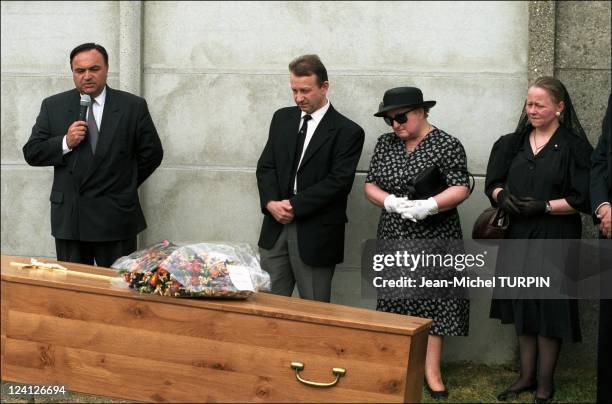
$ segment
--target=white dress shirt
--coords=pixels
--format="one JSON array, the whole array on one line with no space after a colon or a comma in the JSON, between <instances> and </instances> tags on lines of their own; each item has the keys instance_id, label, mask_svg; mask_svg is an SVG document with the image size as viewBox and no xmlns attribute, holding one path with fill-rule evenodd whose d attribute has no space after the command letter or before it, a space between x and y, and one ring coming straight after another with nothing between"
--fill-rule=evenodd
<instances>
[{"instance_id":1,"label":"white dress shirt","mask_svg":"<svg viewBox=\"0 0 612 404\"><path fill-rule=\"evenodd\" d=\"M297 167L299 168L308 146L319 124L328 110L330 106L330 102L326 99L326 104L322 107L310 114L311 118L308 122L308 126L307 130L303 149L300 157L299 162ZM298 133L304 122L303 117L309 114L303 111L301 113L301 117L298 128ZM297 171L296 176L294 180L293 190L294 194L297 194Z\"/></svg>"},{"instance_id":2,"label":"white dress shirt","mask_svg":"<svg viewBox=\"0 0 612 404\"><path fill-rule=\"evenodd\" d=\"M96 98L92 99L92 103L87 111L86 118L89 113L89 108L93 108L93 114L96 122L96 126L100 129L103 113L106 96L106 85L103 90ZM69 148L68 149L66 134L63 139L62 148L63 146L63 154L67 154L69 152L73 150Z\"/></svg>"}]
</instances>

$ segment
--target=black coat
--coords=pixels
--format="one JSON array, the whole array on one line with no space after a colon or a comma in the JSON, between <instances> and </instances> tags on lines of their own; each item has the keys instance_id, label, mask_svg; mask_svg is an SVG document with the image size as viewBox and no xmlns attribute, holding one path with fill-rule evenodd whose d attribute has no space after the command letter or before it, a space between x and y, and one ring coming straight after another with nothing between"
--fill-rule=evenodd
<instances>
[{"instance_id":1,"label":"black coat","mask_svg":"<svg viewBox=\"0 0 612 404\"><path fill-rule=\"evenodd\" d=\"M612 93L609 97L607 110L602 125L602 134L592 156L591 177L590 184L592 208L593 212L603 203L612 201L612 107Z\"/></svg>"},{"instance_id":2,"label":"black coat","mask_svg":"<svg viewBox=\"0 0 612 404\"><path fill-rule=\"evenodd\" d=\"M529 127L521 134L515 133L503 136L494 144L487 168L485 191L493 205L492 191L501 186L517 197L528 197L546 201L564 198L574 209L586 213L590 213L589 194L589 158L593 149L586 138L578 137L561 124L539 154L535 157L529 143L529 134L533 128ZM514 323L518 334L537 334L576 342L581 339L577 300L507 299L493 299L491 303L490 317L499 319L504 323ZM496 275L521 274L536 274L544 268L553 268L569 276L577 266L574 255L559 251L552 256L545 253L541 244L535 242L527 245L509 242L501 245L497 254ZM510 216L510 225L504 237L510 239L580 239L582 231L580 214L560 215L541 215L532 217Z\"/></svg>"},{"instance_id":3,"label":"black coat","mask_svg":"<svg viewBox=\"0 0 612 404\"><path fill-rule=\"evenodd\" d=\"M107 85L107 92L95 156L91 151L91 146L87 139L72 151L64 155L62 151L62 141L70 125L78 119L80 93L75 89L52 96L43 100L40 112L28 141L23 148L25 160L32 166L54 166L54 176L51 194L51 227L53 236L60 239L88 241L113 241L131 238L147 227L136 190L161 163L163 155L162 146L144 99L126 92L111 89Z\"/></svg>"},{"instance_id":4,"label":"black coat","mask_svg":"<svg viewBox=\"0 0 612 404\"><path fill-rule=\"evenodd\" d=\"M530 127L522 134L513 133L503 136L496 141L492 149L487 168L485 183L485 192L493 207L497 205L492 196L493 191L500 186L518 197L530 197L541 200L549 200L563 198L575 209L586 214L591 212L589 193L589 160L593 149L587 139L576 136L562 125L555 132L545 149L552 149L553 153L540 153L536 159L530 153L529 139ZM515 186L507 183L509 172L514 170ZM527 191L523 186L528 184L532 191ZM544 216L548 220L554 216ZM545 162L541 159L546 156Z\"/></svg>"},{"instance_id":5,"label":"black coat","mask_svg":"<svg viewBox=\"0 0 612 404\"><path fill-rule=\"evenodd\" d=\"M294 161L298 130L301 114L299 107L290 107L277 110L273 117L267 143L258 162L256 171L261 207L264 217L258 246L267 249L271 249L281 233L283 225L275 220L266 208L268 201L289 199L294 211L297 228L300 256L303 262L312 266L329 266L343 262L345 225L348 221L346 214L347 199L353 184L356 169L361 153L365 137L363 129L355 123L339 113L331 105L319 124L307 148L297 173L298 195L292 195L292 181L291 174Z\"/></svg>"}]
</instances>

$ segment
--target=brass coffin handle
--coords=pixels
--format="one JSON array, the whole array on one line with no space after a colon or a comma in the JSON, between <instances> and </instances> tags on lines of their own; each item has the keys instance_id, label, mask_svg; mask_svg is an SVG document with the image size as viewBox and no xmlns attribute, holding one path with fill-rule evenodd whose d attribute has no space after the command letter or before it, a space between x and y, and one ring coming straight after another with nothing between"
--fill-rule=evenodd
<instances>
[{"instance_id":1,"label":"brass coffin handle","mask_svg":"<svg viewBox=\"0 0 612 404\"><path fill-rule=\"evenodd\" d=\"M297 380L307 385L315 387L320 387L324 388L327 387L331 387L337 384L340 378L346 374L346 369L342 368L332 368L332 372L335 377L335 380L329 383L325 383L309 381L304 379L300 376L299 372L304 369L304 364L299 362L291 362L291 368L295 369L296 375Z\"/></svg>"}]
</instances>

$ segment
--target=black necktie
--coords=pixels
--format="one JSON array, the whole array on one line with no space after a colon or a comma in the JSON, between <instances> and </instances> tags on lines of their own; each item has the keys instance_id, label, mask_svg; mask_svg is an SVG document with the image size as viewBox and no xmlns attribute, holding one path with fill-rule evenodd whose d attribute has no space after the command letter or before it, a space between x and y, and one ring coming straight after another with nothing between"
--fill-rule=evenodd
<instances>
[{"instance_id":1,"label":"black necktie","mask_svg":"<svg viewBox=\"0 0 612 404\"><path fill-rule=\"evenodd\" d=\"M303 118L303 122L302 126L299 131L297 137L296 148L294 160L293 174L292 176L291 188L293 191L293 185L295 177L297 174L297 172L304 147L306 135L308 127L308 121L313 117L310 115L305 115Z\"/></svg>"}]
</instances>

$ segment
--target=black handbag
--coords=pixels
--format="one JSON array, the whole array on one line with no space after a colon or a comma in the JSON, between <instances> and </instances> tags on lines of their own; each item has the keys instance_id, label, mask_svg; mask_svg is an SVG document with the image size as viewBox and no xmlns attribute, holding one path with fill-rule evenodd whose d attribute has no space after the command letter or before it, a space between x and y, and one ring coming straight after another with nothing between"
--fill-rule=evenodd
<instances>
[{"instance_id":1,"label":"black handbag","mask_svg":"<svg viewBox=\"0 0 612 404\"><path fill-rule=\"evenodd\" d=\"M509 225L509 215L500 208L488 208L483 211L476 220L473 227L472 238L476 240L478 239L482 240L501 239L505 238L505 234Z\"/></svg>"},{"instance_id":2,"label":"black handbag","mask_svg":"<svg viewBox=\"0 0 612 404\"><path fill-rule=\"evenodd\" d=\"M410 199L426 199L440 193L446 189L447 185L444 178L437 165L435 165L427 168L418 174L408 180L408 191L410 195Z\"/></svg>"},{"instance_id":3,"label":"black handbag","mask_svg":"<svg viewBox=\"0 0 612 404\"><path fill-rule=\"evenodd\" d=\"M426 199L434 196L442 192L448 188L445 178L437 165L434 165L427 168L408 180L408 192L410 199L414 200L419 199ZM456 208L430 216L425 219L424 223L433 225L437 224L447 217L457 212ZM472 175L467 171L468 176L472 179L470 186L470 194L472 193L475 185L475 181Z\"/></svg>"}]
</instances>

